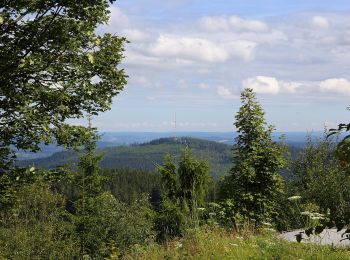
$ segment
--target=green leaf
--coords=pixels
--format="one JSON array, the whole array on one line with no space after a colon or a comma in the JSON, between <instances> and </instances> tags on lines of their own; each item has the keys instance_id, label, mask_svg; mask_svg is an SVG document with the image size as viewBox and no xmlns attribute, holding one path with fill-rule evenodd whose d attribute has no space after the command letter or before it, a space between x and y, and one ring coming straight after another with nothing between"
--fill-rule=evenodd
<instances>
[{"instance_id":1,"label":"green leaf","mask_svg":"<svg viewBox=\"0 0 350 260\"><path fill-rule=\"evenodd\" d=\"M303 238L302 237L302 233L300 233L296 235L295 234L297 242L300 243Z\"/></svg>"},{"instance_id":2,"label":"green leaf","mask_svg":"<svg viewBox=\"0 0 350 260\"><path fill-rule=\"evenodd\" d=\"M341 222L337 222L336 224L337 232L341 231L345 225L345 223Z\"/></svg>"},{"instance_id":3,"label":"green leaf","mask_svg":"<svg viewBox=\"0 0 350 260\"><path fill-rule=\"evenodd\" d=\"M20 64L19 63L18 68L21 68L25 67L26 63L27 62L23 59L21 59Z\"/></svg>"},{"instance_id":4,"label":"green leaf","mask_svg":"<svg viewBox=\"0 0 350 260\"><path fill-rule=\"evenodd\" d=\"M325 228L324 226L318 225L320 226L316 226L315 229L315 234L317 235L321 233L322 233Z\"/></svg>"},{"instance_id":5,"label":"green leaf","mask_svg":"<svg viewBox=\"0 0 350 260\"><path fill-rule=\"evenodd\" d=\"M313 231L313 227L310 228L305 230L305 233L309 238L310 236L311 235Z\"/></svg>"},{"instance_id":6,"label":"green leaf","mask_svg":"<svg viewBox=\"0 0 350 260\"><path fill-rule=\"evenodd\" d=\"M4 20L4 19L1 15L0 17L0 24L3 24Z\"/></svg>"},{"instance_id":7,"label":"green leaf","mask_svg":"<svg viewBox=\"0 0 350 260\"><path fill-rule=\"evenodd\" d=\"M93 64L94 62L94 57L92 53L88 53L87 55L89 62Z\"/></svg>"}]
</instances>

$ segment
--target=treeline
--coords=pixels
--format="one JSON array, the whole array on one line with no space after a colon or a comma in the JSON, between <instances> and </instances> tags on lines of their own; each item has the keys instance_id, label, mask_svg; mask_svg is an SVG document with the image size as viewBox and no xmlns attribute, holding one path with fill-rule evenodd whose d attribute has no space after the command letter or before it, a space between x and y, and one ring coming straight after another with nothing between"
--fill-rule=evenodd
<instances>
[{"instance_id":1,"label":"treeline","mask_svg":"<svg viewBox=\"0 0 350 260\"><path fill-rule=\"evenodd\" d=\"M185 147L191 148L197 156L202 157L210 163L210 175L217 179L230 168L231 154L231 147L225 144L188 137L183 137L175 140L172 138L165 138L154 140L148 143L140 144L129 146L124 146L110 147L101 149L97 149L96 153L103 155L103 157L99 164L102 169L130 169L141 170L147 172L155 172L158 165L163 163L165 154L172 154L177 161L180 156L181 149ZM67 166L75 167L79 159L79 153L71 151L65 151L56 153L49 157L30 160L17 161L19 166L33 166L49 169L53 169L59 166Z\"/></svg>"},{"instance_id":2,"label":"treeline","mask_svg":"<svg viewBox=\"0 0 350 260\"><path fill-rule=\"evenodd\" d=\"M136 200L142 196L142 194L147 194L152 205L158 205L160 200L161 194L161 177L159 173L149 173L138 170L122 169L101 169L101 175L107 178L104 186L106 190L110 190L113 195L120 200L128 204L132 204Z\"/></svg>"},{"instance_id":3,"label":"treeline","mask_svg":"<svg viewBox=\"0 0 350 260\"><path fill-rule=\"evenodd\" d=\"M232 151L232 147L228 145L216 142L187 137L179 138L163 138L154 140L148 143L132 145L133 146L122 146L97 149L97 153L102 155L103 157L99 164L102 169L133 169L148 172L156 172L157 166L163 163L165 154L171 154L178 161L181 151L184 147L188 147L193 150L197 157L202 157L209 162L210 166L209 173L216 180L218 180L227 173L231 166ZM48 169L53 169L59 166L62 166L75 168L79 158L79 153L71 151L65 151L56 153L49 157L30 160L24 160L16 162L20 166L31 166L40 167ZM294 159L302 149L298 147L288 147L287 153ZM283 176L288 175L284 169Z\"/></svg>"}]
</instances>

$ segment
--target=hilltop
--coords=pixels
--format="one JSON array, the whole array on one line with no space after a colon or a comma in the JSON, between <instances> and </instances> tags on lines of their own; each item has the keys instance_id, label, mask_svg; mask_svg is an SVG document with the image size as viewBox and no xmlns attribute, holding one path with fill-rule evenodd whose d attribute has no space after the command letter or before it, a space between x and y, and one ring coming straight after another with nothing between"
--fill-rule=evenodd
<instances>
[{"instance_id":1,"label":"hilltop","mask_svg":"<svg viewBox=\"0 0 350 260\"><path fill-rule=\"evenodd\" d=\"M148 172L152 172L156 170L157 165L162 164L164 156L168 153L178 158L182 149L186 147L191 148L198 157L202 157L210 163L210 175L216 178L228 172L231 166L231 146L226 144L217 142L188 137L182 137L180 138L164 138L156 139L146 143L102 148L97 149L97 153L104 156L100 164L101 168L121 168L136 169ZM78 159L79 153L71 151L61 151L55 153L48 157L44 158L39 158L19 161L18 164L22 166L31 165L38 167L51 169L58 166L67 165L74 166Z\"/></svg>"}]
</instances>

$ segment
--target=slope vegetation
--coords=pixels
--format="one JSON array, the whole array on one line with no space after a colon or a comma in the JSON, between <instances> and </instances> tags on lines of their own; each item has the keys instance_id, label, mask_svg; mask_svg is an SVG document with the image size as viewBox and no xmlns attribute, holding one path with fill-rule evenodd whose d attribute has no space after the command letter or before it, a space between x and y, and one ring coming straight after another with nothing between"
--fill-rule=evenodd
<instances>
[{"instance_id":1,"label":"slope vegetation","mask_svg":"<svg viewBox=\"0 0 350 260\"><path fill-rule=\"evenodd\" d=\"M97 153L103 155L103 159L100 166L103 168L124 168L141 170L148 172L152 172L156 170L157 165L162 164L164 156L168 153L178 158L182 149L186 147L193 149L196 155L208 161L211 168L210 173L214 178L218 178L227 172L231 166L231 146L216 142L186 137L176 139L172 138L165 138L157 139L147 143L127 146L105 147L107 148L98 149ZM64 165L69 165L74 166L78 160L79 153L71 151L62 151L45 158L40 158L36 159L19 161L18 163L22 166L33 165L37 167L48 168L53 168Z\"/></svg>"}]
</instances>

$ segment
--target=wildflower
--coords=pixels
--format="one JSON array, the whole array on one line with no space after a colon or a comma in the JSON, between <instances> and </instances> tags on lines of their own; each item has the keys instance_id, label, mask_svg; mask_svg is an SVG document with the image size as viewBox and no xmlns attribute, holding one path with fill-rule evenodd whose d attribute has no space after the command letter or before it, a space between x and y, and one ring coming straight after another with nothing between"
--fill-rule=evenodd
<instances>
[{"instance_id":1,"label":"wildflower","mask_svg":"<svg viewBox=\"0 0 350 260\"><path fill-rule=\"evenodd\" d=\"M176 243L175 244L175 248L177 249L182 248L183 244L182 246L182 243L178 242Z\"/></svg>"},{"instance_id":2,"label":"wildflower","mask_svg":"<svg viewBox=\"0 0 350 260\"><path fill-rule=\"evenodd\" d=\"M208 204L210 205L208 206L215 207L220 207L220 205L216 203L212 202Z\"/></svg>"},{"instance_id":3,"label":"wildflower","mask_svg":"<svg viewBox=\"0 0 350 260\"><path fill-rule=\"evenodd\" d=\"M292 196L287 199L290 201L300 200L302 197L297 195L296 196Z\"/></svg>"},{"instance_id":4,"label":"wildflower","mask_svg":"<svg viewBox=\"0 0 350 260\"><path fill-rule=\"evenodd\" d=\"M311 216L310 218L313 220L319 220L324 219L324 217L318 216Z\"/></svg>"}]
</instances>

